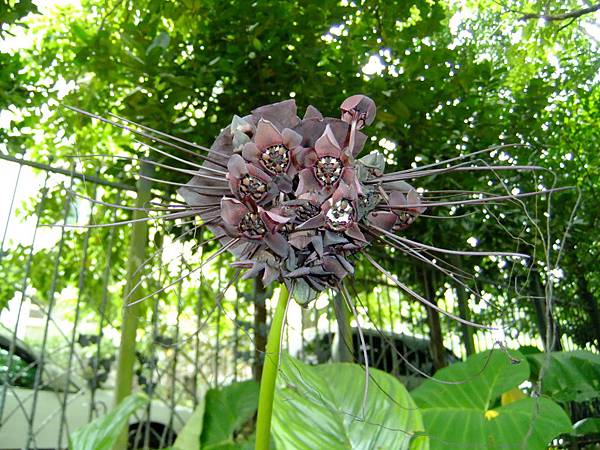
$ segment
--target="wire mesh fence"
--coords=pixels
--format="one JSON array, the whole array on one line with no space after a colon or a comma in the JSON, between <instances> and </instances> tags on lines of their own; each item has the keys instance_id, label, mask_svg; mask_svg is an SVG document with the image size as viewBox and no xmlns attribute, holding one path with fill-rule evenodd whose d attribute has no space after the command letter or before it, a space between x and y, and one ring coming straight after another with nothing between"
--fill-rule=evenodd
<instances>
[{"instance_id":1,"label":"wire mesh fence","mask_svg":"<svg viewBox=\"0 0 600 450\"><path fill-rule=\"evenodd\" d=\"M70 432L112 408L126 270L124 266L130 226L110 227L103 225L129 220L131 211L127 209L136 192L133 186L106 182L96 176L82 176L75 167L63 168L4 157L1 166L4 190L1 215L0 270L4 280L0 293L1 320L0 333L0 446L4 448L65 448ZM220 386L240 379L259 378L274 291L250 280L240 280L239 276L222 257L207 270L197 270L193 267L215 253L215 243L184 220L170 222L150 221L145 261L139 261L138 270L143 272L145 294L136 341L134 389L146 392L152 400L145 411L131 419L130 442L137 447L156 448L170 444L208 387ZM311 363L350 358L399 376L409 387L417 385L442 364L458 361L470 353L494 347L499 341L504 345L543 347L541 333L531 332L499 336L489 332L473 332L471 349L463 328L445 317L437 317L437 325L425 307L407 298L397 287L381 281L357 278L354 283L358 314L344 330L338 325L335 294L322 295L309 310L292 302L287 313L288 325L283 339L287 352ZM432 294L446 310L456 308L448 294L452 284L444 283ZM525 316L516 306L504 312L516 322ZM565 334L560 341L563 349L577 348ZM364 329L365 344L359 338L357 327ZM571 411L575 416L591 413L587 411ZM92 202L82 199L83 194L93 198Z\"/></svg>"}]
</instances>

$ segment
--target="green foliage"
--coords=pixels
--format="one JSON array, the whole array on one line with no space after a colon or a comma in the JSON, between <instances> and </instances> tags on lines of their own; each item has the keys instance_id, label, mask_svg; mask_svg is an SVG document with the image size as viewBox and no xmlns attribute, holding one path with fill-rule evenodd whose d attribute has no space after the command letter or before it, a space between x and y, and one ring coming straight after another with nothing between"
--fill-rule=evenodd
<instances>
[{"instance_id":1,"label":"green foliage","mask_svg":"<svg viewBox=\"0 0 600 450\"><path fill-rule=\"evenodd\" d=\"M204 418L200 440L200 449L205 450L239 450L252 447L252 439L248 437L248 424L256 412L258 404L258 384L253 381L244 381L246 382L235 383L219 389L212 389L207 392L204 409Z\"/></svg>"},{"instance_id":2,"label":"green foliage","mask_svg":"<svg viewBox=\"0 0 600 450\"><path fill-rule=\"evenodd\" d=\"M500 351L486 351L470 357L464 362L454 364L437 372L434 378L426 381L411 394L422 412L426 431L429 436L432 449L452 449L473 447L479 449L509 448L546 449L551 440L561 434L570 432L572 428L568 417L559 405L545 397L534 398L528 397L500 406L499 401L501 394L516 387L529 377L529 365L526 359L516 351L509 351L510 355Z\"/></svg>"},{"instance_id":3,"label":"green foliage","mask_svg":"<svg viewBox=\"0 0 600 450\"><path fill-rule=\"evenodd\" d=\"M580 402L590 401L600 397L600 355L585 351L571 351L567 352L554 352L531 354L526 356L531 368L531 380L537 382L540 378L540 371L542 371L541 386L542 393L559 402L567 402L571 401Z\"/></svg>"},{"instance_id":4,"label":"green foliage","mask_svg":"<svg viewBox=\"0 0 600 450\"><path fill-rule=\"evenodd\" d=\"M579 421L573 425L573 435L578 436L588 436L594 434L596 435L600 434L600 418L590 417L591 418L586 418Z\"/></svg>"},{"instance_id":5,"label":"green foliage","mask_svg":"<svg viewBox=\"0 0 600 450\"><path fill-rule=\"evenodd\" d=\"M172 450L200 450L200 439L203 428L205 411L205 395L200 396L198 404L181 431L179 432L175 441L173 444Z\"/></svg>"},{"instance_id":6,"label":"green foliage","mask_svg":"<svg viewBox=\"0 0 600 450\"><path fill-rule=\"evenodd\" d=\"M122 431L127 427L130 415L147 404L149 400L147 396L143 394L135 394L126 398L115 408L107 414L98 418L81 428L73 432L69 437L69 450L112 450L113 447Z\"/></svg>"},{"instance_id":7,"label":"green foliage","mask_svg":"<svg viewBox=\"0 0 600 450\"><path fill-rule=\"evenodd\" d=\"M365 371L360 365L340 363L309 366L289 356L284 356L280 374L280 387L276 394L274 406L273 434L278 447L284 449L310 450L318 448L337 449L362 449L385 448L423 450L429 449L428 438L422 435L423 424L419 410L402 384L390 375L375 369L370 369L367 396L365 400Z\"/></svg>"}]
</instances>

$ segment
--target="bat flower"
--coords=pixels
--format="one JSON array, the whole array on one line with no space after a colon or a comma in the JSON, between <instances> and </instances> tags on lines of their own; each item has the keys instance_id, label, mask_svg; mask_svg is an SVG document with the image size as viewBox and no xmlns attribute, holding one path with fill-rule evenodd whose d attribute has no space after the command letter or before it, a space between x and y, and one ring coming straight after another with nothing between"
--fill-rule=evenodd
<instances>
[{"instance_id":1,"label":"bat flower","mask_svg":"<svg viewBox=\"0 0 600 450\"><path fill-rule=\"evenodd\" d=\"M403 180L407 177L403 171L385 175L385 156L375 151L359 158L368 137L360 130L373 122L376 110L374 102L363 94L347 98L341 105L341 118L324 117L316 108L309 106L303 119L297 118L295 101L290 100L260 107L243 117L236 116L228 127L224 129L204 156L205 160L192 180L179 191L188 203L201 217L235 258L234 267L246 269L245 277L261 277L265 285L277 280L290 284L296 301L305 304L326 288L339 288L343 280L355 272L350 258L359 255L380 239L393 244L394 235L409 226L426 209L417 192Z\"/></svg>"},{"instance_id":2,"label":"bat flower","mask_svg":"<svg viewBox=\"0 0 600 450\"><path fill-rule=\"evenodd\" d=\"M287 127L280 132L270 121L261 118L258 123L255 134L252 141L245 144L242 151L242 155L244 159L254 164L259 165L266 171L274 176L287 175L292 178L296 174L296 169L293 163L296 154L302 151L301 140L302 142L302 136Z\"/></svg>"},{"instance_id":3,"label":"bat flower","mask_svg":"<svg viewBox=\"0 0 600 450\"><path fill-rule=\"evenodd\" d=\"M354 190L356 195L361 192L361 187L356 176L355 170L352 164L351 159L347 152L343 151L336 139L328 124L323 134L316 142L314 150L302 154L302 160L299 161L301 165L305 167L299 174L299 182L296 191L296 195L301 195L310 192L324 192L328 194L332 193L338 186L343 181Z\"/></svg>"},{"instance_id":4,"label":"bat flower","mask_svg":"<svg viewBox=\"0 0 600 450\"><path fill-rule=\"evenodd\" d=\"M221 216L226 233L231 237L240 238L261 245L265 245L279 257L286 257L289 250L289 243L280 232L282 228L290 219L279 214L273 211L267 211L260 207L250 200L247 204L236 199L224 197L221 201Z\"/></svg>"}]
</instances>

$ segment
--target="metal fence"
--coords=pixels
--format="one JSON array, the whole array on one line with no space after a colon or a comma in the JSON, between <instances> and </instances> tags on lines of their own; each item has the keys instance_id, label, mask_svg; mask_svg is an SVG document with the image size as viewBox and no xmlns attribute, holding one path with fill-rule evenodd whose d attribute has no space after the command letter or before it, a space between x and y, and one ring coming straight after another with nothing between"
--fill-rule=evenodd
<instances>
[{"instance_id":1,"label":"metal fence","mask_svg":"<svg viewBox=\"0 0 600 450\"><path fill-rule=\"evenodd\" d=\"M74 193L84 193L97 201L129 205L136 188L118 183L108 183L98 176L83 176L71 168L62 168L3 156L0 168L4 196L0 206L0 269L5 283L1 290L0 361L0 448L64 448L73 429L106 412L112 406L115 360L118 347L124 271L121 260L128 237L129 227L70 228L50 225L101 224L127 219L127 211L89 202ZM172 239L172 225L150 221L148 259L143 265L148 292L160 291L145 301L137 341L135 389L145 391L152 400L145 413L132 419L131 433L138 446L155 448L168 444L186 420L206 388L259 376L273 293L250 281L231 283L232 271L222 259L205 271L185 276L191 263L204 258L201 234L195 242ZM369 364L402 377L410 387L422 380L407 367L406 360L430 375L435 370L426 309L416 302L406 301L394 286L359 279L355 282L375 289L367 308L359 307L359 320L350 325L364 327ZM309 362L326 362L344 350L338 332L333 300L324 295L309 310L291 304L284 343L289 352ZM440 323L447 361L462 359L466 351L459 327L443 318ZM533 333L504 338L511 344L543 346L538 334ZM493 347L497 336L479 331L475 336L475 351ZM355 350L361 347L356 333L350 330ZM365 362L360 350L354 355L359 362ZM159 290L173 283L171 289Z\"/></svg>"}]
</instances>

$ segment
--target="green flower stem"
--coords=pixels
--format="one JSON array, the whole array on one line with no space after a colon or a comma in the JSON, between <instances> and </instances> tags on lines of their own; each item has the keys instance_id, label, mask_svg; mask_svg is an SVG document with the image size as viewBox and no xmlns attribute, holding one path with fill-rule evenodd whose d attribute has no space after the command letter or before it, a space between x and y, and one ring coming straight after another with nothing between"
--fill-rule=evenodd
<instances>
[{"instance_id":1,"label":"green flower stem","mask_svg":"<svg viewBox=\"0 0 600 450\"><path fill-rule=\"evenodd\" d=\"M270 435L272 412L276 378L278 370L280 349L281 336L286 308L289 296L288 291L285 285L281 285L281 289L275 312L273 316L267 341L263 370L261 380L259 396L256 432L256 450L268 450L270 443Z\"/></svg>"}]
</instances>

